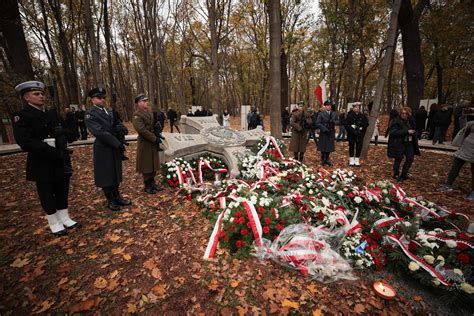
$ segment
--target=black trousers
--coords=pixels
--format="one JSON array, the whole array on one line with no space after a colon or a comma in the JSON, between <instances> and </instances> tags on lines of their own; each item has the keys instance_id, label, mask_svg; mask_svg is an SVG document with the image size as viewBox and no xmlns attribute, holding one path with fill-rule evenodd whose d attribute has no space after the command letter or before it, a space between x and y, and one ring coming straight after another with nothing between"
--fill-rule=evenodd
<instances>
[{"instance_id":1,"label":"black trousers","mask_svg":"<svg viewBox=\"0 0 474 316\"><path fill-rule=\"evenodd\" d=\"M405 161L402 168L402 172L401 175L406 177L408 174L410 168L414 160L414 148L412 144L411 143L408 143L404 144L404 151ZM403 157L399 158L395 158L395 159L393 167L393 172L395 176L398 176L399 174L400 167Z\"/></svg>"},{"instance_id":2,"label":"black trousers","mask_svg":"<svg viewBox=\"0 0 474 316\"><path fill-rule=\"evenodd\" d=\"M362 149L363 142L349 141L349 156L352 157L360 157L360 156ZM354 148L355 150L355 156L354 153Z\"/></svg>"},{"instance_id":3,"label":"black trousers","mask_svg":"<svg viewBox=\"0 0 474 316\"><path fill-rule=\"evenodd\" d=\"M106 197L109 202L114 200L120 197L119 188L119 184L117 184L112 186L106 187L102 187L102 189Z\"/></svg>"},{"instance_id":4,"label":"black trousers","mask_svg":"<svg viewBox=\"0 0 474 316\"><path fill-rule=\"evenodd\" d=\"M462 167L462 166L467 162L459 158L455 157L450 171L448 175L447 183L448 185L452 185L459 174L460 171ZM474 163L470 163L471 165L471 191L474 191Z\"/></svg>"},{"instance_id":5,"label":"black trousers","mask_svg":"<svg viewBox=\"0 0 474 316\"><path fill-rule=\"evenodd\" d=\"M170 119L170 125L171 133L173 133L173 127L175 127L178 131L178 133L180 133L179 126L178 128L177 121L171 121Z\"/></svg>"},{"instance_id":6,"label":"black trousers","mask_svg":"<svg viewBox=\"0 0 474 316\"><path fill-rule=\"evenodd\" d=\"M152 180L154 180L155 176L156 176L156 172L151 172L153 173L144 173L143 176L145 182Z\"/></svg>"},{"instance_id":7,"label":"black trousers","mask_svg":"<svg viewBox=\"0 0 474 316\"><path fill-rule=\"evenodd\" d=\"M52 182L36 182L36 186L41 205L45 212L49 215L55 214L57 210L60 210L68 208L69 179L67 176L64 180Z\"/></svg>"},{"instance_id":8,"label":"black trousers","mask_svg":"<svg viewBox=\"0 0 474 316\"><path fill-rule=\"evenodd\" d=\"M87 138L87 130L85 124L86 123L78 123L78 130L80 134L80 136L82 140L86 140Z\"/></svg>"}]
</instances>

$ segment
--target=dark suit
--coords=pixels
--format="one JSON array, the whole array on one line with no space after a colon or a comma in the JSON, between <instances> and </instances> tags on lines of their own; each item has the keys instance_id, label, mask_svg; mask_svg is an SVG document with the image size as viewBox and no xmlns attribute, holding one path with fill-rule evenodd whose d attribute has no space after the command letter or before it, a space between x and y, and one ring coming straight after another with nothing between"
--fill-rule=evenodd
<instances>
[{"instance_id":1,"label":"dark suit","mask_svg":"<svg viewBox=\"0 0 474 316\"><path fill-rule=\"evenodd\" d=\"M46 112L27 104L24 108L14 115L13 120L13 130L15 139L17 143L24 151L28 152L26 170L26 179L30 181L35 181L42 207L47 214L55 214L56 210L67 209L67 204L71 162L68 152L60 150L47 144L43 140L47 138L54 138L55 134L55 128L58 124L56 113L53 111Z\"/></svg>"},{"instance_id":2,"label":"dark suit","mask_svg":"<svg viewBox=\"0 0 474 316\"><path fill-rule=\"evenodd\" d=\"M123 146L115 136L115 129L113 125L113 115L112 111L108 111L108 115L105 110L94 105L85 115L85 122L88 129L96 138L94 145L94 178L96 186L101 188L110 187L117 187L122 180L122 167L121 152L120 148Z\"/></svg>"}]
</instances>

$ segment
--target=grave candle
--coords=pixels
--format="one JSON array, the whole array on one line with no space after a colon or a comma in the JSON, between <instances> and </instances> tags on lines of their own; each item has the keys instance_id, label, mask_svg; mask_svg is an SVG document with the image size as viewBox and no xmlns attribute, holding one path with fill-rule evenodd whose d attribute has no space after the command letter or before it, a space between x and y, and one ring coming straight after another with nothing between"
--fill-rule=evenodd
<instances>
[{"instance_id":1,"label":"grave candle","mask_svg":"<svg viewBox=\"0 0 474 316\"><path fill-rule=\"evenodd\" d=\"M380 280L373 283L373 287L375 292L381 297L387 300L393 300L396 296L397 295L395 289L390 285L384 281Z\"/></svg>"}]
</instances>

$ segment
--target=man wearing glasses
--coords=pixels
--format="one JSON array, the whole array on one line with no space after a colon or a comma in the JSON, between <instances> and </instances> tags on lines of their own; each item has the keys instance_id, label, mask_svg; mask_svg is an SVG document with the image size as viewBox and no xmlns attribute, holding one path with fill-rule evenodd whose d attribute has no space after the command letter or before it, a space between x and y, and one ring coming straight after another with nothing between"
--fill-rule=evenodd
<instances>
[{"instance_id":1,"label":"man wearing glasses","mask_svg":"<svg viewBox=\"0 0 474 316\"><path fill-rule=\"evenodd\" d=\"M102 188L107 200L107 207L113 211L119 211L121 207L131 205L130 201L122 198L119 192L119 185L122 180L122 155L125 150L124 144L119 141L116 136L116 130L118 126L114 126L114 121L113 112L106 109L106 89L98 87L91 90L88 94L92 104L91 109L85 114L85 122L88 129L96 138L94 144L94 178L96 186Z\"/></svg>"}]
</instances>

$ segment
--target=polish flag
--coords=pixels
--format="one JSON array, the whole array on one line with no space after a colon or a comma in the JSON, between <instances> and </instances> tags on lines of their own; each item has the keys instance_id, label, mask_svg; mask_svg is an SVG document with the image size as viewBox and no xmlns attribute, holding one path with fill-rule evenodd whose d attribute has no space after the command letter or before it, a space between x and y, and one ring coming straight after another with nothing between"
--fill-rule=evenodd
<instances>
[{"instance_id":1,"label":"polish flag","mask_svg":"<svg viewBox=\"0 0 474 316\"><path fill-rule=\"evenodd\" d=\"M315 95L319 102L321 106L322 106L327 99L326 86L326 81L323 79L320 84L316 87L314 91Z\"/></svg>"}]
</instances>

